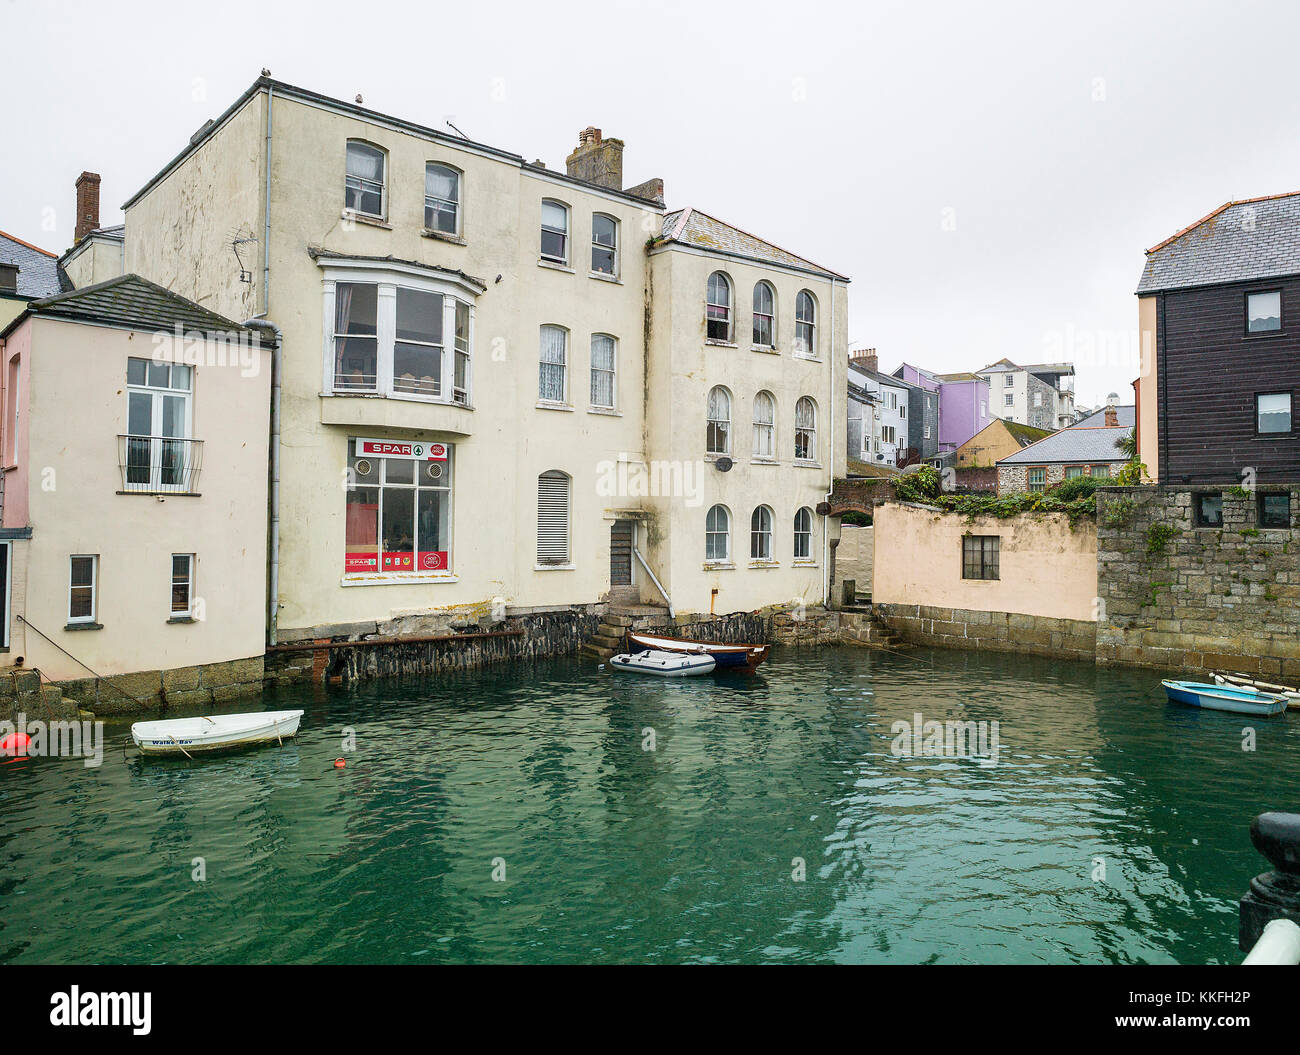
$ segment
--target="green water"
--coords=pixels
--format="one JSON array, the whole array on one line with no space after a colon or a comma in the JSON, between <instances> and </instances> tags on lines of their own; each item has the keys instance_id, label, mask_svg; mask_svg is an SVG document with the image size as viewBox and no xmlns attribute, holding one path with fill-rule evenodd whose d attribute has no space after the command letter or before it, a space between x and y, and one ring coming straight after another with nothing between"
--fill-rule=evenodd
<instances>
[{"instance_id":1,"label":"green water","mask_svg":"<svg viewBox=\"0 0 1300 1055\"><path fill-rule=\"evenodd\" d=\"M577 659L504 667L468 675L266 694L266 707L305 707L302 733L289 745L196 762L123 758L126 724L110 724L103 767L46 758L0 766L0 962L489 962L1236 962L1236 900L1266 863L1249 847L1248 821L1261 810L1299 808L1300 716L1256 720L1257 750L1243 753L1241 729L1252 720L1167 706L1155 675L1030 658L919 650L903 655L840 648L776 652L759 676L677 682L609 673ZM993 768L969 759L895 757L890 724L920 711L926 719L998 720L1001 754ZM333 768L347 726L357 735L346 769ZM806 861L806 880L792 879L794 858ZM200 857L207 879L191 878Z\"/></svg>"}]
</instances>

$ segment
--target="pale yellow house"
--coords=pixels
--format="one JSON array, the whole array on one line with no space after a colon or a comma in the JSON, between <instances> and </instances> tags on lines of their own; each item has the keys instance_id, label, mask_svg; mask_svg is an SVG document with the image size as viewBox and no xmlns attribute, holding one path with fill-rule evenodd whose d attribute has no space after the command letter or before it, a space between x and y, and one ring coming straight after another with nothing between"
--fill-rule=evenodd
<instances>
[{"instance_id":1,"label":"pale yellow house","mask_svg":"<svg viewBox=\"0 0 1300 1055\"><path fill-rule=\"evenodd\" d=\"M623 189L622 143L587 128L562 173L494 148L262 77L125 205L125 267L233 320L264 320L281 332L280 368L273 385L271 454L280 486L272 488L269 570L272 638L282 640L367 632L415 633L457 613L547 611L623 594L699 612L745 610L796 599L819 604L825 591L825 521L815 512L844 463L834 400L846 349L847 279L700 212L665 212L660 180Z\"/></svg>"}]
</instances>

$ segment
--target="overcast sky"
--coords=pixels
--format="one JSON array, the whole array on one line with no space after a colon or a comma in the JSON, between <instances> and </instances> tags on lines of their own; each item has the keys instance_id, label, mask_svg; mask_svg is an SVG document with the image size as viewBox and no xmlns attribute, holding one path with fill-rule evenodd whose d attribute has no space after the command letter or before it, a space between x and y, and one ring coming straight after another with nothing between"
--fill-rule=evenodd
<instances>
[{"instance_id":1,"label":"overcast sky","mask_svg":"<svg viewBox=\"0 0 1300 1055\"><path fill-rule=\"evenodd\" d=\"M0 229L57 252L71 243L75 178L84 168L103 174L103 223L121 222L121 204L268 66L274 77L435 127L450 119L470 137L560 167L586 124L626 140L625 182L664 177L669 207L695 206L851 277L851 343L877 348L886 370L905 360L943 372L975 369L1004 356L1022 362L1073 359L1081 404L1096 405L1113 389L1128 403L1136 370L1136 286L1146 248L1228 200L1300 189L1300 102L1293 49L1300 30L1300 5L1288 3L747 3L476 3L203 3L46 3L0 0L6 94L0 189Z\"/></svg>"}]
</instances>

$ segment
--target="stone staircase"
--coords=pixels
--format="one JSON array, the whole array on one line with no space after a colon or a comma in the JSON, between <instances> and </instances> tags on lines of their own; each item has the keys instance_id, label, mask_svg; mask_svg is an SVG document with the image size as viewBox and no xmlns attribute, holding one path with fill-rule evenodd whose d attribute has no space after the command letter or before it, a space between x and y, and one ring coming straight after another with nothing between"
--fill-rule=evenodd
<instances>
[{"instance_id":1,"label":"stone staircase","mask_svg":"<svg viewBox=\"0 0 1300 1055\"><path fill-rule=\"evenodd\" d=\"M899 650L910 647L898 634L876 618L869 603L862 605L854 605L840 610L840 639L843 644Z\"/></svg>"},{"instance_id":2,"label":"stone staircase","mask_svg":"<svg viewBox=\"0 0 1300 1055\"><path fill-rule=\"evenodd\" d=\"M647 604L636 601L614 599L608 605L594 636L581 646L581 654L603 661L623 650L623 636L630 629L639 631L662 628L670 624L671 620L666 606Z\"/></svg>"},{"instance_id":3,"label":"stone staircase","mask_svg":"<svg viewBox=\"0 0 1300 1055\"><path fill-rule=\"evenodd\" d=\"M77 703L64 695L60 687L56 684L42 683L40 672L36 668L0 667L0 720L15 722L18 714L25 714L28 721L78 720L81 715Z\"/></svg>"}]
</instances>

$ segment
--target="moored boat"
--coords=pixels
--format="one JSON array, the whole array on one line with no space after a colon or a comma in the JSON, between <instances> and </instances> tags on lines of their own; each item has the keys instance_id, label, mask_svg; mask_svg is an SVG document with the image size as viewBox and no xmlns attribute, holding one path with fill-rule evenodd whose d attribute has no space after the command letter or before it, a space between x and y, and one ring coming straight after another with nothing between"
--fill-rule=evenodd
<instances>
[{"instance_id":1,"label":"moored boat","mask_svg":"<svg viewBox=\"0 0 1300 1055\"><path fill-rule=\"evenodd\" d=\"M1293 686L1288 686L1269 683L1247 676L1230 673L1214 673L1213 678L1216 683L1239 687L1244 687L1287 698L1290 709L1300 709L1300 689Z\"/></svg>"},{"instance_id":2,"label":"moored boat","mask_svg":"<svg viewBox=\"0 0 1300 1055\"><path fill-rule=\"evenodd\" d=\"M1194 707L1257 716L1270 716L1280 714L1286 710L1288 702L1285 697L1264 693L1250 688L1227 685L1168 680L1163 680L1162 684L1170 701Z\"/></svg>"},{"instance_id":3,"label":"moored boat","mask_svg":"<svg viewBox=\"0 0 1300 1055\"><path fill-rule=\"evenodd\" d=\"M648 634L628 632L626 636L629 653L636 653L651 650L711 656L718 668L738 667L752 669L766 660L769 649L769 645L740 643L724 644Z\"/></svg>"},{"instance_id":4,"label":"moored boat","mask_svg":"<svg viewBox=\"0 0 1300 1055\"><path fill-rule=\"evenodd\" d=\"M665 677L681 677L707 674L712 672L716 665L714 658L703 654L692 654L654 650L646 650L634 653L615 655L610 660L613 670L647 674Z\"/></svg>"},{"instance_id":5,"label":"moored boat","mask_svg":"<svg viewBox=\"0 0 1300 1055\"><path fill-rule=\"evenodd\" d=\"M271 742L280 742L295 735L304 712L300 710L286 710L171 719L134 723L130 729L135 745L146 755L182 755L189 757L197 753L236 749Z\"/></svg>"}]
</instances>

